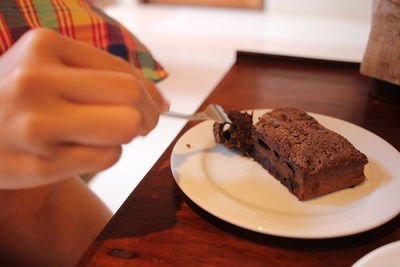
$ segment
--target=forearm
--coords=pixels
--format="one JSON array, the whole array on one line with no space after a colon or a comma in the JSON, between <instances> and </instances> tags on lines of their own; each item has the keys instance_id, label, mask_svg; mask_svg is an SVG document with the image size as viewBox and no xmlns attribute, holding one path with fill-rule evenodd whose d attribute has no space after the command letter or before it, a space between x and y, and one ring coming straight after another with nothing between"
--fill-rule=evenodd
<instances>
[{"instance_id":1,"label":"forearm","mask_svg":"<svg viewBox=\"0 0 400 267\"><path fill-rule=\"evenodd\" d=\"M2 206L0 210L0 264L23 266L73 266L104 226L112 215L103 204L86 186L79 178L69 178L61 182L37 188L18 190L0 190L0 202Z\"/></svg>"}]
</instances>

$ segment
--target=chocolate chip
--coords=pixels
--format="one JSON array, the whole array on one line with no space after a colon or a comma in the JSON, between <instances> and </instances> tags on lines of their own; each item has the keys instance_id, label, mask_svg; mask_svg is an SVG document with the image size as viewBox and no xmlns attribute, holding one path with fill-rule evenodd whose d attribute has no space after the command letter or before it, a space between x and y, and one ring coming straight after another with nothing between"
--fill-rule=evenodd
<instances>
[{"instance_id":1,"label":"chocolate chip","mask_svg":"<svg viewBox=\"0 0 400 267\"><path fill-rule=\"evenodd\" d=\"M281 118L284 122L285 121L287 120L287 116L285 114L281 114Z\"/></svg>"}]
</instances>

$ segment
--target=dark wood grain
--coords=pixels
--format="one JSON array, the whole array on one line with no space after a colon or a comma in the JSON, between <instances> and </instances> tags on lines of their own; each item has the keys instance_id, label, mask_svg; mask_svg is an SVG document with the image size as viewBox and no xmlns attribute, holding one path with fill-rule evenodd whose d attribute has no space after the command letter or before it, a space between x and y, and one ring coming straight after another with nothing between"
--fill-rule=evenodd
<instances>
[{"instance_id":1,"label":"dark wood grain","mask_svg":"<svg viewBox=\"0 0 400 267\"><path fill-rule=\"evenodd\" d=\"M261 234L246 230L225 222L206 212L192 202L180 191L173 178L170 168L170 156L172 148L179 136L195 124L190 122L167 149L138 186L132 193L82 258L78 266L258 266L349 266L371 250L388 243L400 239L400 216L377 228L360 234L338 238L314 240L285 238ZM293 106L309 111L333 116L359 125L379 135L400 150L400 107L398 103L400 88L360 75L358 64L286 57L239 53L235 64L203 104L214 103L220 104L229 110Z\"/></svg>"}]
</instances>

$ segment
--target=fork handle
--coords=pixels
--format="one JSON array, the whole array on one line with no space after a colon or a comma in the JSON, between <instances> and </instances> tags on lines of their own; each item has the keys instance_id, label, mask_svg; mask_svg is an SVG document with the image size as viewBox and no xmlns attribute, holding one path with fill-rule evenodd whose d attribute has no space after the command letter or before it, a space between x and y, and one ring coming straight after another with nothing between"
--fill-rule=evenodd
<instances>
[{"instance_id":1,"label":"fork handle","mask_svg":"<svg viewBox=\"0 0 400 267\"><path fill-rule=\"evenodd\" d=\"M208 119L208 116L204 114L199 114L189 115L173 111L169 111L169 112L162 113L162 115L168 116L170 117L186 119L191 120L203 120Z\"/></svg>"}]
</instances>

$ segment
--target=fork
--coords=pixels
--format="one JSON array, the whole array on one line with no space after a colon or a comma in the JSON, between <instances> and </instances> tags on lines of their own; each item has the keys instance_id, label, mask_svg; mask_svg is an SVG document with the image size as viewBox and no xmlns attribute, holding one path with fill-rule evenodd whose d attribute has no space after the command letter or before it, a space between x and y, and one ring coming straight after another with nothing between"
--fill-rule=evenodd
<instances>
[{"instance_id":1,"label":"fork","mask_svg":"<svg viewBox=\"0 0 400 267\"><path fill-rule=\"evenodd\" d=\"M166 112L161 115L172 117L185 119L192 120L212 120L221 123L232 123L225 112L224 111L222 107L216 104L210 104L202 111L198 112L191 115L172 111Z\"/></svg>"}]
</instances>

